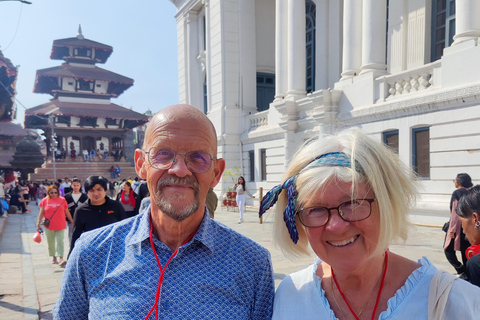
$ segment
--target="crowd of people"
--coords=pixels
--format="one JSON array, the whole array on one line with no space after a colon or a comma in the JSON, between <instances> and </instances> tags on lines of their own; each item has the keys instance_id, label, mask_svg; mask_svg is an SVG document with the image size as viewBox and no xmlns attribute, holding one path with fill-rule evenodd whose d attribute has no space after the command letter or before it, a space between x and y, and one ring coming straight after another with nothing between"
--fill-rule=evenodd
<instances>
[{"instance_id":1,"label":"crowd of people","mask_svg":"<svg viewBox=\"0 0 480 320\"><path fill-rule=\"evenodd\" d=\"M67 178L55 181L47 181L37 182L16 180L13 185L7 187L0 177L0 212L5 218L9 215L4 209L3 203L12 208L11 213L19 210L23 213L31 212L28 205L33 202L40 208L36 226L38 231L45 234L47 240L49 256L52 256L52 264L58 264L63 267L66 265L64 242L65 230L68 229L68 237L70 244L69 252L73 249L75 242L80 236L84 232L113 223L138 214L143 200L143 204L148 203L149 192L145 182L136 177L134 179L110 180L100 176L90 176L84 183L75 177L71 179ZM144 204L143 209L149 206Z\"/></svg>"},{"instance_id":2,"label":"crowd of people","mask_svg":"<svg viewBox=\"0 0 480 320\"><path fill-rule=\"evenodd\" d=\"M209 213L208 195L219 181L225 168L225 160L217 157L217 137L214 126L201 111L189 105L177 105L163 109L152 118L147 128L143 148L135 150L135 166L139 178L115 181L99 176L89 176L83 184L76 178L41 184L45 187L36 229L45 228L52 263L66 265L61 291L53 312L54 319L118 318L139 319L455 319L476 319L480 313L480 186L474 186L468 173L457 175L450 205L451 217L444 244L445 254L459 275L438 270L426 257L414 261L389 251L390 244L397 240L407 240L408 216L418 194L418 182L413 173L392 150L357 129L349 129L334 135L311 139L301 146L289 164L281 184L271 189L261 201L259 216L275 205L274 240L288 257L314 253L316 257L313 264L284 278L276 292L270 253L260 245L212 219ZM250 195L241 176L235 186L239 207ZM64 259L63 234L67 226L70 231L70 248L68 259ZM34 197L23 183L17 192L31 196L21 202L38 201L38 187ZM462 262L455 260L457 251L462 251ZM239 223L244 222L241 210Z\"/></svg>"}]
</instances>

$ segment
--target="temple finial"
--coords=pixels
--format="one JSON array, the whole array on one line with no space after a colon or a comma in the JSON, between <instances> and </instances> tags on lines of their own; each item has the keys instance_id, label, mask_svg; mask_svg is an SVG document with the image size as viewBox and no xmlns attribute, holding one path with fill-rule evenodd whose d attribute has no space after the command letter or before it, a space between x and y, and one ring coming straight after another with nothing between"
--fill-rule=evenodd
<instances>
[{"instance_id":1,"label":"temple finial","mask_svg":"<svg viewBox=\"0 0 480 320\"><path fill-rule=\"evenodd\" d=\"M82 33L81 24L79 24L78 33L77 38L83 40L84 38L83 34Z\"/></svg>"}]
</instances>

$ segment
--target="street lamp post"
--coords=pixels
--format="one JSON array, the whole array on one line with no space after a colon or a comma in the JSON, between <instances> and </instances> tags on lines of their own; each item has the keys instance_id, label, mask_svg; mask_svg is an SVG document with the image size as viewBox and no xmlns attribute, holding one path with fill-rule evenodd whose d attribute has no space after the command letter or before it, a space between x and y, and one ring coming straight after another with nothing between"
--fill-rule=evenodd
<instances>
[{"instance_id":1,"label":"street lamp post","mask_svg":"<svg viewBox=\"0 0 480 320\"><path fill-rule=\"evenodd\" d=\"M52 157L53 169L54 177L54 181L57 181L56 176L56 155L57 145L56 147L57 142L55 138L56 138L56 135L54 131L55 116L52 113L49 118L49 121L51 125L51 134L50 149Z\"/></svg>"}]
</instances>

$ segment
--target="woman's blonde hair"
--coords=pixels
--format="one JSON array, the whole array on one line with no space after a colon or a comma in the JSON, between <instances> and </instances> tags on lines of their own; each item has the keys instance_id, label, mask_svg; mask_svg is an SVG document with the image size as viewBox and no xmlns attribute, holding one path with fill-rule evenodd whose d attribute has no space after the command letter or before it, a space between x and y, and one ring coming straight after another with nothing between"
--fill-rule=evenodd
<instances>
[{"instance_id":1,"label":"woman's blonde hair","mask_svg":"<svg viewBox=\"0 0 480 320\"><path fill-rule=\"evenodd\" d=\"M408 213L414 204L417 192L417 181L415 176L399 158L397 154L381 143L374 140L357 128L350 128L336 135L324 136L308 141L297 151L288 167L282 183L289 178L298 174L296 182L297 197L296 202L296 210L307 205L311 195L324 191L329 184L336 181L352 183L351 196L355 197L355 185L362 182L367 184L375 194L377 201L380 215L379 240L374 254L384 251L394 240L401 239L406 240L408 228ZM274 232L275 242L287 256L293 257L305 254L310 254L306 232L297 215L295 215L295 219L299 237L297 244L292 241L284 221L284 212L288 200L286 190L283 190L279 197L275 211ZM356 165L357 169L343 166L322 166L312 168L298 173L318 156L333 152L342 152L351 158L352 166Z\"/></svg>"}]
</instances>

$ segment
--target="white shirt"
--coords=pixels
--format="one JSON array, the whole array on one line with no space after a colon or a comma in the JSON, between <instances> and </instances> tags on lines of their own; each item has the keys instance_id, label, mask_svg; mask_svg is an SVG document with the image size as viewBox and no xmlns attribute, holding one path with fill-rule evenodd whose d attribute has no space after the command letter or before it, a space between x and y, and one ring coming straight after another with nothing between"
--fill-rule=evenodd
<instances>
[{"instance_id":1,"label":"white shirt","mask_svg":"<svg viewBox=\"0 0 480 320\"><path fill-rule=\"evenodd\" d=\"M284 320L299 319L305 320L312 319L317 319L331 320L338 319L332 310L321 286L321 279L316 274L317 264L321 261L317 258L314 264L285 278L276 291L274 303L273 320L286 319ZM380 314L378 320L389 319L428 319L428 298L430 283L435 273L440 272L424 256L419 262L422 266L414 271L408 278L403 286L388 301L388 308ZM473 285L463 280L456 280L449 295L444 314L444 319L480 319L480 288Z\"/></svg>"}]
</instances>

